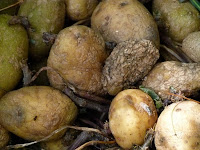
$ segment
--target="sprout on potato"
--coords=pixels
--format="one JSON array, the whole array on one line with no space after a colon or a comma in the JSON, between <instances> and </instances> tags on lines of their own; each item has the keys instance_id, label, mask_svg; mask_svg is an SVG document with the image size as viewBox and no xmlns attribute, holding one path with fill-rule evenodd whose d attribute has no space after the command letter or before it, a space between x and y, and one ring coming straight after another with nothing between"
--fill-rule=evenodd
<instances>
[{"instance_id":1,"label":"sprout on potato","mask_svg":"<svg viewBox=\"0 0 200 150\"><path fill-rule=\"evenodd\" d=\"M137 89L129 89L121 92L114 98L111 104L109 112L109 126L113 135L114 135L116 142L124 149L129 149L134 145L141 145L143 144L146 133L147 130L153 127L157 119L157 112L153 101L149 95Z\"/></svg>"}]
</instances>

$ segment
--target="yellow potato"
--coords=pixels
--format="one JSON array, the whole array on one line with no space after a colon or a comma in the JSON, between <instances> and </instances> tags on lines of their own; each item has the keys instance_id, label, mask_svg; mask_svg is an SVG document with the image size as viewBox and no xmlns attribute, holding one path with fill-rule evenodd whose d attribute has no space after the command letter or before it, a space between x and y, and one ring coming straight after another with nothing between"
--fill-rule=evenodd
<instances>
[{"instance_id":1,"label":"yellow potato","mask_svg":"<svg viewBox=\"0 0 200 150\"><path fill-rule=\"evenodd\" d=\"M27 140L38 140L43 138L47 136L57 129L65 125L71 124L75 120L77 113L77 108L73 102L65 95L59 91L53 88L46 86L31 86L29 87L25 87L18 90L12 91L8 93L1 98L0 105L0 123L4 128L20 137L21 137ZM64 134L65 130L64 130L54 135L51 139L56 139L60 137L60 136Z\"/></svg>"},{"instance_id":2,"label":"yellow potato","mask_svg":"<svg viewBox=\"0 0 200 150\"><path fill-rule=\"evenodd\" d=\"M180 102L174 103L166 107L159 116L158 121L156 125L155 132L155 145L157 150L199 150L200 148L200 115L199 117L200 111L200 104L190 101L183 101L185 102Z\"/></svg>"},{"instance_id":3,"label":"yellow potato","mask_svg":"<svg viewBox=\"0 0 200 150\"><path fill-rule=\"evenodd\" d=\"M139 145L143 144L146 133L148 129L153 127L157 119L157 112L153 101L149 95L137 89L129 89L121 92L114 98L111 104L109 112L109 124L111 131L114 136L117 143L120 146L124 149L129 149L134 145Z\"/></svg>"}]
</instances>

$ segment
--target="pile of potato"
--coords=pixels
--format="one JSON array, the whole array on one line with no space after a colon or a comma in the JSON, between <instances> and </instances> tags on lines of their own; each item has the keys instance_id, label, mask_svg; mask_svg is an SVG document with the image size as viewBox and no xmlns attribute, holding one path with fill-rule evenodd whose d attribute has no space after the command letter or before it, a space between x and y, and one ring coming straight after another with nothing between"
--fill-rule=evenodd
<instances>
[{"instance_id":1,"label":"pile of potato","mask_svg":"<svg viewBox=\"0 0 200 150\"><path fill-rule=\"evenodd\" d=\"M103 121L109 124L108 130L112 132L105 137L111 140L115 140L116 144L101 148L104 149L111 149L115 147L125 149L190 150L200 150L200 104L198 100L200 93L200 12L188 1L170 0L52 0L9 0L0 2L0 133L0 149L8 149L7 145L15 144L13 136L28 141L42 141L40 147L47 150L57 150L72 149L70 145L78 133L73 133L64 126L81 125L79 117L84 111L89 112L92 106L82 109L86 104L77 103L74 97L66 94L66 89L70 89L79 98L86 94L92 97L106 98L110 100L109 108ZM99 106L101 102L93 102L86 98L88 103ZM150 131L153 136L149 141ZM89 115L97 116L98 112ZM40 74L35 72L45 70ZM66 136L70 137L67 142ZM198 3L194 3L199 7ZM91 149L95 149L94 145Z\"/></svg>"}]
</instances>

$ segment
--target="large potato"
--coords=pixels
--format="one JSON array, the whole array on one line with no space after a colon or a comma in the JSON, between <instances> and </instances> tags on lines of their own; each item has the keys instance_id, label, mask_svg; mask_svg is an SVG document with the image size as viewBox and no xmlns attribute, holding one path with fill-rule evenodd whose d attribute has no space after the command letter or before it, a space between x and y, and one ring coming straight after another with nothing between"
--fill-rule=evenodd
<instances>
[{"instance_id":1,"label":"large potato","mask_svg":"<svg viewBox=\"0 0 200 150\"><path fill-rule=\"evenodd\" d=\"M49 68L50 67L54 69L54 71L48 71L48 75L51 85L59 89L63 89L62 85L69 84L76 88L80 90L87 91L91 93L99 94L102 93L102 88L101 79L103 64L107 57L107 53L105 50L105 44L103 38L98 34L94 32L91 28L85 26L79 25L81 26L72 26L64 29L59 33L55 42L51 49L47 64Z\"/></svg>"},{"instance_id":2,"label":"large potato","mask_svg":"<svg viewBox=\"0 0 200 150\"><path fill-rule=\"evenodd\" d=\"M21 5L18 14L19 16L23 16L27 17L31 27L34 30L28 30L29 35L30 39L30 50L29 48L30 55L34 60L38 60L48 55L51 45L46 45L43 41L42 37L44 32L47 32L56 34L62 29L64 25L65 13L65 5L64 0L25 0Z\"/></svg>"},{"instance_id":3,"label":"large potato","mask_svg":"<svg viewBox=\"0 0 200 150\"><path fill-rule=\"evenodd\" d=\"M174 40L180 42L190 33L196 31L198 31L200 29L200 25L199 12L195 8L190 2L186 2L182 3L178 1L180 0L162 0L162 2L159 0L153 0L153 13L154 17L157 21L158 25L161 30L161 32L164 32L170 37Z\"/></svg>"},{"instance_id":4,"label":"large potato","mask_svg":"<svg viewBox=\"0 0 200 150\"><path fill-rule=\"evenodd\" d=\"M137 89L129 89L121 92L114 98L111 104L109 112L109 126L113 135L114 135L116 142L124 149L129 149L134 145L139 145L143 144L146 133L148 129L153 127L157 119L157 112L153 101L149 95Z\"/></svg>"},{"instance_id":5,"label":"large potato","mask_svg":"<svg viewBox=\"0 0 200 150\"><path fill-rule=\"evenodd\" d=\"M65 95L59 91L53 88L46 86L34 86L30 87L25 87L18 90L12 91L8 93L1 98L0 105L0 123L4 128L20 137L21 137L27 140L38 140L43 138L49 135L55 130L64 126L70 124L75 120L77 113L77 108L73 102ZM51 138L55 139L59 137L64 134L65 130L63 130L56 134Z\"/></svg>"},{"instance_id":6,"label":"large potato","mask_svg":"<svg viewBox=\"0 0 200 150\"><path fill-rule=\"evenodd\" d=\"M17 85L20 80L22 76L22 72L21 67L27 59L28 57L28 38L26 30L20 25L8 25L8 23L11 18L11 16L7 15L0 15L0 97L5 93L8 91L12 90Z\"/></svg>"},{"instance_id":7,"label":"large potato","mask_svg":"<svg viewBox=\"0 0 200 150\"><path fill-rule=\"evenodd\" d=\"M8 141L9 143L10 136L8 131L0 125L0 149L7 145Z\"/></svg>"},{"instance_id":8,"label":"large potato","mask_svg":"<svg viewBox=\"0 0 200 150\"><path fill-rule=\"evenodd\" d=\"M183 40L182 45L182 51L189 57L194 61L196 62L200 62L200 31L191 33Z\"/></svg>"},{"instance_id":9,"label":"large potato","mask_svg":"<svg viewBox=\"0 0 200 150\"><path fill-rule=\"evenodd\" d=\"M200 148L200 115L199 117L200 111L200 106L198 103L190 101L183 101L185 102L180 102L174 103L166 107L159 117L156 125L155 132L155 145L157 150L199 150Z\"/></svg>"},{"instance_id":10,"label":"large potato","mask_svg":"<svg viewBox=\"0 0 200 150\"><path fill-rule=\"evenodd\" d=\"M157 26L152 16L148 10L139 2L136 0L105 0L101 2L100 2L93 12L91 19L91 25L94 30L100 32L106 42L113 42L117 43L131 39L137 40L144 39L150 40L153 41L157 48L159 47L159 35L158 31Z\"/></svg>"},{"instance_id":11,"label":"large potato","mask_svg":"<svg viewBox=\"0 0 200 150\"><path fill-rule=\"evenodd\" d=\"M66 5L66 9L68 17L73 20L77 21L85 19L88 19L92 14L92 13L97 5L98 4L98 0L65 0Z\"/></svg>"}]
</instances>

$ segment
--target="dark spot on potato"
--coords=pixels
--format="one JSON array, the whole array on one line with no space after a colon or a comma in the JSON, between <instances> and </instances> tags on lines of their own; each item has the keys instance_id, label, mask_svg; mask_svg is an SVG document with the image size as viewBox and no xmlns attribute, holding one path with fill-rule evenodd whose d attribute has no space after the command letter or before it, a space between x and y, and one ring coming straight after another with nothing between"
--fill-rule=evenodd
<instances>
[{"instance_id":1,"label":"dark spot on potato","mask_svg":"<svg viewBox=\"0 0 200 150\"><path fill-rule=\"evenodd\" d=\"M133 100L132 102L132 97L130 95L126 95L124 98L126 101L127 99L127 101L130 105L134 105Z\"/></svg>"},{"instance_id":2,"label":"dark spot on potato","mask_svg":"<svg viewBox=\"0 0 200 150\"><path fill-rule=\"evenodd\" d=\"M188 143L188 141L186 140L183 142Z\"/></svg>"},{"instance_id":3,"label":"dark spot on potato","mask_svg":"<svg viewBox=\"0 0 200 150\"><path fill-rule=\"evenodd\" d=\"M106 16L105 19L107 21L111 18L108 16Z\"/></svg>"},{"instance_id":4,"label":"dark spot on potato","mask_svg":"<svg viewBox=\"0 0 200 150\"><path fill-rule=\"evenodd\" d=\"M181 111L181 110L182 109L178 108L174 111L178 112Z\"/></svg>"},{"instance_id":5,"label":"dark spot on potato","mask_svg":"<svg viewBox=\"0 0 200 150\"><path fill-rule=\"evenodd\" d=\"M128 2L122 2L121 4L120 2L120 7L122 7L128 5Z\"/></svg>"},{"instance_id":6,"label":"dark spot on potato","mask_svg":"<svg viewBox=\"0 0 200 150\"><path fill-rule=\"evenodd\" d=\"M34 119L35 122L37 120L37 116L35 116Z\"/></svg>"}]
</instances>

